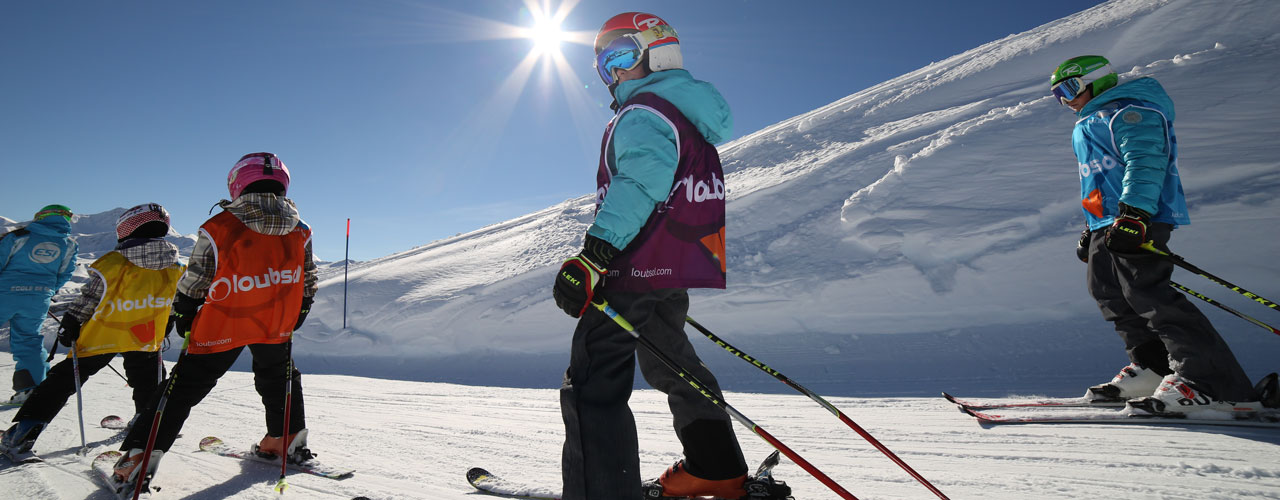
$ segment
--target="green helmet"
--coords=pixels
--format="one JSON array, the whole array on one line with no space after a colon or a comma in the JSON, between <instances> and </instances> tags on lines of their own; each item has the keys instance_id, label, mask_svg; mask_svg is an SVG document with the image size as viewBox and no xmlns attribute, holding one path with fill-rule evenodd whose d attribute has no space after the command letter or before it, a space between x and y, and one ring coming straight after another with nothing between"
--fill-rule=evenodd
<instances>
[{"instance_id":1,"label":"green helmet","mask_svg":"<svg viewBox=\"0 0 1280 500\"><path fill-rule=\"evenodd\" d=\"M1080 76L1082 85L1091 90L1092 95L1096 96L1117 85L1119 76L1111 69L1109 62L1105 57L1097 55L1085 55L1069 59L1060 64L1051 75L1050 82L1051 88L1066 80Z\"/></svg>"},{"instance_id":2,"label":"green helmet","mask_svg":"<svg viewBox=\"0 0 1280 500\"><path fill-rule=\"evenodd\" d=\"M70 208L63 205L53 204L44 207L34 215L33 220L38 220L52 216L60 216L65 218L70 223L73 214Z\"/></svg>"}]
</instances>

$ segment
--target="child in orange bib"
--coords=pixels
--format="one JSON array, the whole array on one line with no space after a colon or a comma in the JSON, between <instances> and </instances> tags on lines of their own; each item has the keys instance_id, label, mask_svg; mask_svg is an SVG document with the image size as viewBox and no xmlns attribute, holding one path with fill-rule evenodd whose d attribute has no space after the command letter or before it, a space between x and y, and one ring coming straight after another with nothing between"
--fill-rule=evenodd
<instances>
[{"instance_id":1,"label":"child in orange bib","mask_svg":"<svg viewBox=\"0 0 1280 500\"><path fill-rule=\"evenodd\" d=\"M145 449L152 431L152 419L147 419L165 399L164 414L154 434L154 446L146 467L149 475L175 440L191 409L207 395L247 345L252 355L256 388L264 403L267 433L255 450L265 456L285 456L296 463L312 458L306 446L306 431L300 372L293 366L290 355L292 332L303 325L316 291L316 269L313 261L310 228L302 221L294 202L286 197L290 172L274 153L255 153L243 156L228 175L229 200L218 203L225 210L202 224L186 272L178 283L173 306L176 330L187 339L186 350L174 367L167 388L155 392L142 419L131 429L120 448L126 452L116 466L116 480L131 484L138 479Z\"/></svg>"}]
</instances>

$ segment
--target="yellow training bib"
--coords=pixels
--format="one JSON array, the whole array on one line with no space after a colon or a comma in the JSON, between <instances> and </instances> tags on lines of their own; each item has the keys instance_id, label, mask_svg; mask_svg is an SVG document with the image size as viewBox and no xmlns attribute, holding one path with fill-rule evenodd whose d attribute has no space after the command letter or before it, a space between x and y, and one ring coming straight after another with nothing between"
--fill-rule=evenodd
<instances>
[{"instance_id":1,"label":"yellow training bib","mask_svg":"<svg viewBox=\"0 0 1280 500\"><path fill-rule=\"evenodd\" d=\"M78 357L102 354L137 351L156 352L161 345L179 279L185 267L178 263L158 271L136 266L120 253L113 251L103 256L90 265L90 270L100 275L107 288L91 319L84 324L76 344Z\"/></svg>"}]
</instances>

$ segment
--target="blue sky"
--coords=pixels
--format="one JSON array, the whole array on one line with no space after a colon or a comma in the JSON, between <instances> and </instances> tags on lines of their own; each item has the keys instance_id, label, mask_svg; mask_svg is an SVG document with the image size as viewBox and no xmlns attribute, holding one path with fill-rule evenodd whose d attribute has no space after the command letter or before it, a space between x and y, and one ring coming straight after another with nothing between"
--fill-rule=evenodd
<instances>
[{"instance_id":1,"label":"blue sky","mask_svg":"<svg viewBox=\"0 0 1280 500\"><path fill-rule=\"evenodd\" d=\"M536 10L559 10L561 2L506 0L392 1L277 0L200 2L128 1L11 2L0 17L0 170L0 215L23 221L44 204L61 203L86 214L153 201L168 207L178 232L193 233L225 191L226 172L243 153L276 152L294 173L290 194L314 230L317 255L330 261L342 259L346 218L352 218L351 258L365 261L505 220L593 191L599 134L610 116L610 98L594 73L590 46L562 41L560 71L548 56L526 61L534 42L504 34L534 24ZM585 0L571 3L560 28L590 36L610 15L629 10L643 10L664 17L680 34L686 69L718 87L736 113L734 139L980 44L1035 27L1101 2L1090 0L1048 2L982 1L646 1Z\"/></svg>"}]
</instances>

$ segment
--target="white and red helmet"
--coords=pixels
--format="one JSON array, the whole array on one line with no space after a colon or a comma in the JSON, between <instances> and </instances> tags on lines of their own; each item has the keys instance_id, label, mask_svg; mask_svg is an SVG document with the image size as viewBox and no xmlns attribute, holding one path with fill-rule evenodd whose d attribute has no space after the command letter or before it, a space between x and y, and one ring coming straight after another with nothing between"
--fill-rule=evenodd
<instances>
[{"instance_id":1,"label":"white and red helmet","mask_svg":"<svg viewBox=\"0 0 1280 500\"><path fill-rule=\"evenodd\" d=\"M595 66L599 75L606 84L611 87L615 84L613 70L618 69L632 69L638 65L644 55L648 54L648 69L653 72L682 68L683 63L679 40L676 32L664 19L651 14L639 12L626 12L612 17L604 23L595 37L594 48L596 56Z\"/></svg>"},{"instance_id":2,"label":"white and red helmet","mask_svg":"<svg viewBox=\"0 0 1280 500\"><path fill-rule=\"evenodd\" d=\"M168 233L170 225L170 218L168 213L161 205L154 203L147 203L132 207L120 215L116 223L116 230L119 241L123 241L144 225L153 222L163 222L163 229L157 228L153 231L148 230L153 234L157 234L159 238Z\"/></svg>"},{"instance_id":3,"label":"white and red helmet","mask_svg":"<svg viewBox=\"0 0 1280 500\"><path fill-rule=\"evenodd\" d=\"M290 174L288 169L276 155L266 152L246 154L233 167L229 173L227 181L230 199L234 200L240 196L248 186L254 182L268 180L278 182L282 187L281 194L287 194L290 181Z\"/></svg>"}]
</instances>

